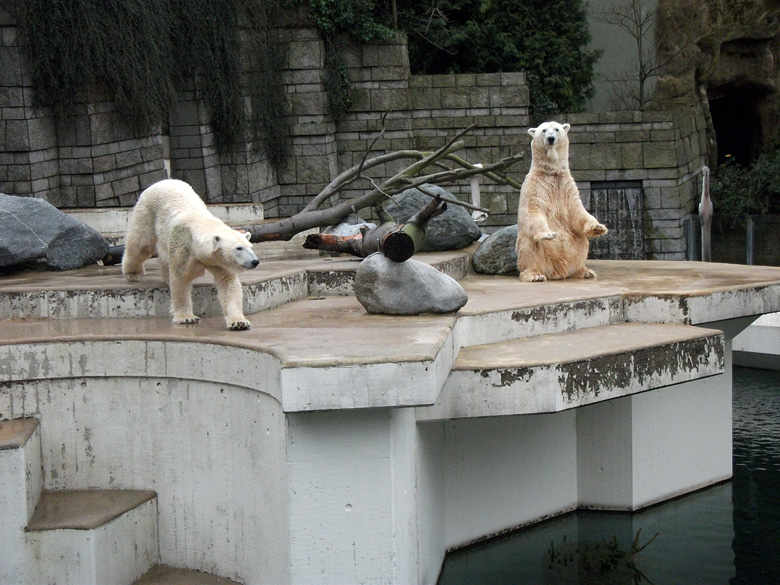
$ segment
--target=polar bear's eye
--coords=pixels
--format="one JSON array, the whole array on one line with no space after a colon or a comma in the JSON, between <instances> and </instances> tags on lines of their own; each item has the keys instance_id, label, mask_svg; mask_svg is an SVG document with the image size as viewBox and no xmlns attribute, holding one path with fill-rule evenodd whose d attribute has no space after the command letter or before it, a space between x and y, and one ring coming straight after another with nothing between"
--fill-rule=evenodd
<instances>
[{"instance_id":1,"label":"polar bear's eye","mask_svg":"<svg viewBox=\"0 0 780 585\"><path fill-rule=\"evenodd\" d=\"M235 249L238 251L242 251L244 250L243 246L239 246Z\"/></svg>"}]
</instances>

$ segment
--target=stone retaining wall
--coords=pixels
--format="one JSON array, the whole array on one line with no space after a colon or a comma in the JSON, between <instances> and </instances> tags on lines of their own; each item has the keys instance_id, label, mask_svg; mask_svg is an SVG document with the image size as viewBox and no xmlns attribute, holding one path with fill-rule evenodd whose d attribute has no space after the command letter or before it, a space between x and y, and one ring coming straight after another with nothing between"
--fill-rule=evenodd
<instances>
[{"instance_id":1,"label":"stone retaining wall","mask_svg":"<svg viewBox=\"0 0 780 585\"><path fill-rule=\"evenodd\" d=\"M145 187L166 176L164 165L168 158L173 177L189 181L208 203L262 203L266 217L286 217L298 211L340 172L360 162L380 130L385 112L385 134L373 145L370 157L401 149L436 150L472 123L477 126L464 136L465 147L459 154L473 163L488 163L524 150L527 158L511 168L509 175L521 183L530 163L528 92L523 73L410 76L405 40L400 37L347 50L345 58L355 100L350 111L337 121L329 113L323 78L326 48L316 28L294 24L281 31L286 57L283 79L290 106L289 125L293 156L283 168L276 169L247 142L218 150L210 123L210 114L195 89L183 88L169 121L169 152L165 152L163 135L136 136L108 98L93 90L87 103L61 121L46 110L32 107L32 85L17 35L14 7L0 9L0 62L3 72L0 88L0 190L8 194L42 197L60 208L130 206ZM571 122L571 169L588 205L592 182L640 181L645 201L645 251L648 258L684 259L683 217L695 209L697 178L706 150L703 123L692 114L670 112L570 114L558 120ZM514 188L489 184L482 178L482 205L491 212L483 229L490 231L515 222L518 194ZM402 160L365 173L378 184L406 165ZM351 184L340 196L348 198L373 187L368 178ZM469 184L450 187L458 197L469 198ZM306 22L302 17L289 22Z\"/></svg>"}]
</instances>

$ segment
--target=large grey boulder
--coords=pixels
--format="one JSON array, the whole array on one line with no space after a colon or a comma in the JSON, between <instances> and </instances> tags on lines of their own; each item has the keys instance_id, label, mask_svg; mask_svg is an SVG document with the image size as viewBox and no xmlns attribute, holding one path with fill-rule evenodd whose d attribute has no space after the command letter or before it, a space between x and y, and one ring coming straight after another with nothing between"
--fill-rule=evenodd
<instances>
[{"instance_id":1,"label":"large grey boulder","mask_svg":"<svg viewBox=\"0 0 780 585\"><path fill-rule=\"evenodd\" d=\"M356 272L354 287L356 298L369 313L399 315L415 315L423 313L447 313L456 311L463 307L468 300L466 292L457 281L427 264L412 259L399 263L390 260L381 253L375 253L362 261Z\"/></svg>"},{"instance_id":2,"label":"large grey boulder","mask_svg":"<svg viewBox=\"0 0 780 585\"><path fill-rule=\"evenodd\" d=\"M105 257L108 252L108 244L102 236L90 227L70 217L43 200L30 197L11 196L0 193L0 269L11 268L23 268L39 270L71 270L95 263Z\"/></svg>"},{"instance_id":3,"label":"large grey boulder","mask_svg":"<svg viewBox=\"0 0 780 585\"><path fill-rule=\"evenodd\" d=\"M509 274L517 272L517 256L515 247L517 238L518 230L516 225L511 225L496 231L483 241L474 253L472 259L472 266L476 272L484 274Z\"/></svg>"},{"instance_id":4,"label":"large grey boulder","mask_svg":"<svg viewBox=\"0 0 780 585\"><path fill-rule=\"evenodd\" d=\"M457 205L449 204L446 211L430 220L426 228L426 239L421 251L441 251L462 249L481 237L482 233L469 212L464 208ZM393 197L395 201L385 205L386 211L399 223L404 223L413 215L430 202L431 198L413 187ZM439 186L426 184L422 187L433 193L437 193L451 198L455 198L452 194Z\"/></svg>"}]
</instances>

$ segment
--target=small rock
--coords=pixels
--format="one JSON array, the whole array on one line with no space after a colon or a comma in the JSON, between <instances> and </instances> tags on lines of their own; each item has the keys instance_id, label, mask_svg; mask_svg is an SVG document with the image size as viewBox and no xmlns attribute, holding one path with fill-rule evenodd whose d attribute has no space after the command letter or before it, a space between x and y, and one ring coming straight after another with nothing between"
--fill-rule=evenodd
<instances>
[{"instance_id":1,"label":"small rock","mask_svg":"<svg viewBox=\"0 0 780 585\"><path fill-rule=\"evenodd\" d=\"M381 253L376 253L363 260L356 271L354 288L357 299L369 313L399 315L414 315L422 313L447 313L456 311L463 307L468 300L466 292L457 281L427 264L411 259L401 263L392 262Z\"/></svg>"},{"instance_id":2,"label":"small rock","mask_svg":"<svg viewBox=\"0 0 780 585\"><path fill-rule=\"evenodd\" d=\"M47 270L71 270L95 263L105 257L108 252L108 244L102 236L90 227L70 217L45 201L41 199L0 194L0 268Z\"/></svg>"},{"instance_id":3,"label":"small rock","mask_svg":"<svg viewBox=\"0 0 780 585\"><path fill-rule=\"evenodd\" d=\"M517 264L516 243L518 231L516 224L498 230L483 241L474 253L472 259L472 266L476 272L484 274L506 274L517 273Z\"/></svg>"},{"instance_id":4,"label":"small rock","mask_svg":"<svg viewBox=\"0 0 780 585\"><path fill-rule=\"evenodd\" d=\"M461 249L468 246L482 235L480 230L470 213L463 207L452 204L447 204L447 210L429 221L426 228L426 239L421 251L440 251ZM385 205L386 211L399 223L404 223L430 201L432 198L413 187L393 197L395 201ZM433 193L437 193L455 199L454 195L439 186L426 184L422 187Z\"/></svg>"}]
</instances>

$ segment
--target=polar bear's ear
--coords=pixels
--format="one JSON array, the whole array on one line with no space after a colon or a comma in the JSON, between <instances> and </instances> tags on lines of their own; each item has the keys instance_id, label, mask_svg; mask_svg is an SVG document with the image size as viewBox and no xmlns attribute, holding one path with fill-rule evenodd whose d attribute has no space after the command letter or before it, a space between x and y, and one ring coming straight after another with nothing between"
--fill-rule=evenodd
<instances>
[{"instance_id":1,"label":"polar bear's ear","mask_svg":"<svg viewBox=\"0 0 780 585\"><path fill-rule=\"evenodd\" d=\"M219 235L214 235L211 240L212 242L212 249L215 253L220 246L221 238Z\"/></svg>"},{"instance_id":2,"label":"polar bear's ear","mask_svg":"<svg viewBox=\"0 0 780 585\"><path fill-rule=\"evenodd\" d=\"M569 123L566 123L562 125L564 132L568 134L569 131L571 126L570 125Z\"/></svg>"},{"instance_id":3,"label":"polar bear's ear","mask_svg":"<svg viewBox=\"0 0 780 585\"><path fill-rule=\"evenodd\" d=\"M242 234L247 240L251 242L251 234L248 232L243 232Z\"/></svg>"},{"instance_id":4,"label":"polar bear's ear","mask_svg":"<svg viewBox=\"0 0 780 585\"><path fill-rule=\"evenodd\" d=\"M527 131L528 134L533 137L535 135L537 128L529 128Z\"/></svg>"}]
</instances>

